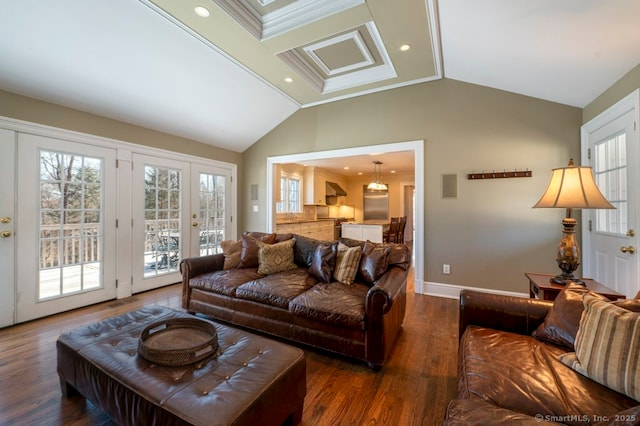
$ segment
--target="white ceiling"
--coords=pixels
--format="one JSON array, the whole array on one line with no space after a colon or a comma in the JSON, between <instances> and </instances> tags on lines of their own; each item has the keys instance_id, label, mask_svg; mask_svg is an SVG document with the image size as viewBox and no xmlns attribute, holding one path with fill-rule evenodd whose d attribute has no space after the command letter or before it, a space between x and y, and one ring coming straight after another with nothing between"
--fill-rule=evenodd
<instances>
[{"instance_id":1,"label":"white ceiling","mask_svg":"<svg viewBox=\"0 0 640 426\"><path fill-rule=\"evenodd\" d=\"M640 62L640 0L486 0L481 2L465 0L366 0L181 0L57 1L0 0L0 88L239 152L243 151L300 108L379 90L446 77L510 91L582 108ZM195 16L192 8L201 3L213 12L208 19ZM239 17L246 13L263 33L251 33ZM409 52L398 51L404 41L413 45ZM345 52L362 58L356 63ZM292 76L293 83L284 83L285 76ZM296 22L291 28L278 23Z\"/></svg>"}]
</instances>

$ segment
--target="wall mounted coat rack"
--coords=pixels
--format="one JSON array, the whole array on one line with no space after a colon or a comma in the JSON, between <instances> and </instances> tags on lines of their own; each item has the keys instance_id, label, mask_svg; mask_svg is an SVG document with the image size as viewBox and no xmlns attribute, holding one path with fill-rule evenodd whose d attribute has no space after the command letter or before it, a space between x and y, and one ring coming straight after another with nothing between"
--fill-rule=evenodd
<instances>
[{"instance_id":1,"label":"wall mounted coat rack","mask_svg":"<svg viewBox=\"0 0 640 426\"><path fill-rule=\"evenodd\" d=\"M481 179L486 179L509 178L513 178L532 177L532 171L528 170L520 171L516 170L507 172L506 170L501 172L496 172L495 170L490 172L472 173L468 174L468 180Z\"/></svg>"}]
</instances>

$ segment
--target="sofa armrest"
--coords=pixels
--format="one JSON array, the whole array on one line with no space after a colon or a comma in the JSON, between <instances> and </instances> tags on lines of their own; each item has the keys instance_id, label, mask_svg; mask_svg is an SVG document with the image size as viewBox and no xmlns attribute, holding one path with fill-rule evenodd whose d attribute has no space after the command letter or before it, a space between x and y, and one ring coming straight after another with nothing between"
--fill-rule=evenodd
<instances>
[{"instance_id":1,"label":"sofa armrest","mask_svg":"<svg viewBox=\"0 0 640 426\"><path fill-rule=\"evenodd\" d=\"M390 310L394 300L397 296L406 294L406 284L407 272L398 267L391 267L376 282L368 291L365 302L365 311L368 316L375 315L379 313L383 315Z\"/></svg>"},{"instance_id":2,"label":"sofa armrest","mask_svg":"<svg viewBox=\"0 0 640 426\"><path fill-rule=\"evenodd\" d=\"M553 302L549 301L493 294L471 290L462 290L460 294L459 317L459 338L461 338L467 326L474 325L521 334L529 335L544 321L545 317Z\"/></svg>"},{"instance_id":3,"label":"sofa armrest","mask_svg":"<svg viewBox=\"0 0 640 426\"><path fill-rule=\"evenodd\" d=\"M218 254L199 257L195 257L183 259L180 264L180 271L182 275L182 307L187 309L191 294L191 290L189 284L189 280L194 277L209 272L213 272L224 269L224 255L220 253Z\"/></svg>"}]
</instances>

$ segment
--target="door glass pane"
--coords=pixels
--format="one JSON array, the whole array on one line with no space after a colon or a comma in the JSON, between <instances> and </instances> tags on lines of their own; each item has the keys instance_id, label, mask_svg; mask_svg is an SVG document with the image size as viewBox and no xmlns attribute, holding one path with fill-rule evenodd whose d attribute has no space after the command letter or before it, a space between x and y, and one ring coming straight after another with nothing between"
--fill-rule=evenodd
<instances>
[{"instance_id":1,"label":"door glass pane","mask_svg":"<svg viewBox=\"0 0 640 426\"><path fill-rule=\"evenodd\" d=\"M144 277L148 278L178 271L181 258L182 226L181 214L182 187L181 183L182 177L180 170L153 166L145 166L145 238Z\"/></svg>"},{"instance_id":2,"label":"door glass pane","mask_svg":"<svg viewBox=\"0 0 640 426\"><path fill-rule=\"evenodd\" d=\"M39 273L38 300L53 298L103 287L101 270L102 266L103 223L101 219L105 213L101 210L103 195L102 187L103 159L91 158L75 154L49 151L40 151L40 158Z\"/></svg>"},{"instance_id":3,"label":"door glass pane","mask_svg":"<svg viewBox=\"0 0 640 426\"><path fill-rule=\"evenodd\" d=\"M595 158L594 174L599 188L607 199L617 209L613 210L596 210L596 232L622 235L626 234L628 228L627 195L627 169L626 146L626 136L624 132L610 137L595 144L594 148Z\"/></svg>"},{"instance_id":4,"label":"door glass pane","mask_svg":"<svg viewBox=\"0 0 640 426\"><path fill-rule=\"evenodd\" d=\"M223 252L219 243L225 239L226 203L226 197L225 176L204 173L200 173L199 184L199 199L200 203L199 214L199 245L200 256Z\"/></svg>"}]
</instances>

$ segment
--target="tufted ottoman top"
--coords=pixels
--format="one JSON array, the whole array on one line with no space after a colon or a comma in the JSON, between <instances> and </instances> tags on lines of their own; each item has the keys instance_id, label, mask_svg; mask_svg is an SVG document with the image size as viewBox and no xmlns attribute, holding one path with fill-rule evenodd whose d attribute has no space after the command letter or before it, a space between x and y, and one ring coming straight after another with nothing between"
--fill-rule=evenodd
<instances>
[{"instance_id":1,"label":"tufted ottoman top","mask_svg":"<svg viewBox=\"0 0 640 426\"><path fill-rule=\"evenodd\" d=\"M161 306L149 306L142 309L94 323L62 334L58 340L58 370L63 388L70 386L99 406L117 422L123 424L185 424L203 425L220 424L249 424L257 420L262 424L280 424L295 410L301 410L306 390L306 370L304 353L299 349L237 329L215 323L220 351L219 356L181 367L165 367L151 363L137 354L139 336L147 325L164 319L193 316Z\"/></svg>"}]
</instances>

